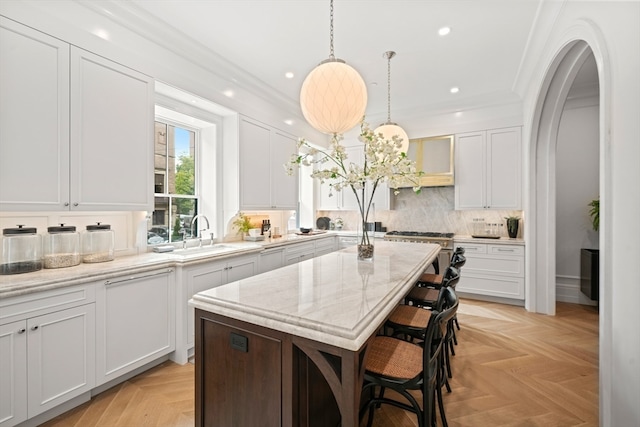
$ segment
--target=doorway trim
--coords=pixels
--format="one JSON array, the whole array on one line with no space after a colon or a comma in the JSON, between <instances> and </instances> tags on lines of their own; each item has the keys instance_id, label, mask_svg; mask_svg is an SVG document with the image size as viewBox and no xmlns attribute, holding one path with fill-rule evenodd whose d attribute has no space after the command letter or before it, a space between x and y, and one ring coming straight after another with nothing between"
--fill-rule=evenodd
<instances>
[{"instance_id":1,"label":"doorway trim","mask_svg":"<svg viewBox=\"0 0 640 427\"><path fill-rule=\"evenodd\" d=\"M600 199L600 225L599 238L600 254L599 327L600 331L599 346L599 373L600 425L607 425L606 420L611 420L612 378L612 341L611 270L612 249L610 216L612 209L610 198L612 181L611 176L610 131L610 81L611 71L608 53L601 32L592 21L580 20L565 31L556 52L549 60L541 81L532 111L529 143L527 218L525 223L527 271L526 308L530 311L555 315L556 293L555 243L556 239L556 152L558 129L568 92L580 68L592 52L597 65L600 97L599 103Z\"/></svg>"}]
</instances>

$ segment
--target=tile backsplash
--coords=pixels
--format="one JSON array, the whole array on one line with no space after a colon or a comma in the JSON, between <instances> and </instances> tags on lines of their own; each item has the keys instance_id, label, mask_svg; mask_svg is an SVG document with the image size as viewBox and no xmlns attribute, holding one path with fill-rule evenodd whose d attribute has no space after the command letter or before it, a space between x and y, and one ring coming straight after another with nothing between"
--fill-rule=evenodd
<instances>
[{"instance_id":1,"label":"tile backsplash","mask_svg":"<svg viewBox=\"0 0 640 427\"><path fill-rule=\"evenodd\" d=\"M369 221L379 221L387 230L412 231L452 232L459 235L469 235L473 234L472 225L474 218L482 218L488 223L503 224L503 234L507 236L505 216L518 216L523 219L522 211L500 210L454 210L454 186L446 187L429 187L423 188L420 194L415 194L410 188L400 189L398 196L392 193L394 210L376 210L374 219ZM318 211L318 217L326 216L334 220L339 217L344 220L344 230L356 230L359 222L359 215L357 211ZM521 218L518 238L522 236L524 224Z\"/></svg>"}]
</instances>

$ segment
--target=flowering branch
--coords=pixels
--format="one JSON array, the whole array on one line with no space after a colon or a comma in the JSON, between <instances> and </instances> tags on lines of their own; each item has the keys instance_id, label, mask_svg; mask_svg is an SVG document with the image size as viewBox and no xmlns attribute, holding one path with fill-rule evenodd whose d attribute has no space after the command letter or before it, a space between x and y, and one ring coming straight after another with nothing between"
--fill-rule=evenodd
<instances>
[{"instance_id":1,"label":"flowering branch","mask_svg":"<svg viewBox=\"0 0 640 427\"><path fill-rule=\"evenodd\" d=\"M304 153L299 152L292 155L290 161L284 165L288 174L292 176L294 169L302 166L313 166L311 177L319 180L322 185L329 180L330 191L334 190L341 191L345 188L350 188L356 197L362 221L363 230L366 230L366 223L369 215L374 194L380 184L387 182L397 196L400 186L412 186L415 193L420 193L421 189L419 179L422 173L416 170L415 162L409 159L405 152L401 152L402 140L396 136L389 140L385 139L381 133L376 134L365 121L361 121L361 132L358 139L363 143L364 159L362 164L348 162L348 157L344 147L341 143L343 136L335 134L332 138L328 150L316 148L302 138L298 140L298 150L305 148ZM362 244L370 244L367 232L363 234ZM371 190L368 199L366 191L367 182Z\"/></svg>"}]
</instances>

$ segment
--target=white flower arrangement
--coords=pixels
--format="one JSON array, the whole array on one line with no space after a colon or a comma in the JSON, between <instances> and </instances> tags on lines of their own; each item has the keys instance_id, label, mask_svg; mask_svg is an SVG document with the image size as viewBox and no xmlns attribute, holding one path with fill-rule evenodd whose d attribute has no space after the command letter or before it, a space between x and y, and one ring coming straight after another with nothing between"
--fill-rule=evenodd
<instances>
[{"instance_id":1,"label":"white flower arrangement","mask_svg":"<svg viewBox=\"0 0 640 427\"><path fill-rule=\"evenodd\" d=\"M417 171L415 162L409 159L406 154L400 150L402 140L395 135L392 140L385 139L382 134L375 134L366 122L362 120L360 134L358 139L364 144L364 164L349 162L344 146L340 143L343 139L343 135L333 135L328 149L324 150L316 148L302 138L298 140L298 153L293 154L289 162L284 165L288 174L292 175L294 170L302 165L313 166L312 178L319 179L322 185L329 179L330 190L341 191L346 188L350 188L356 197L362 221L363 232L362 245L370 245L368 233L366 233L366 223L369 214L374 193L380 184L387 182L397 196L400 186L411 186L416 194L420 193L419 179L422 173ZM368 182L371 190L367 201L365 188ZM305 153L299 151L304 148Z\"/></svg>"}]
</instances>

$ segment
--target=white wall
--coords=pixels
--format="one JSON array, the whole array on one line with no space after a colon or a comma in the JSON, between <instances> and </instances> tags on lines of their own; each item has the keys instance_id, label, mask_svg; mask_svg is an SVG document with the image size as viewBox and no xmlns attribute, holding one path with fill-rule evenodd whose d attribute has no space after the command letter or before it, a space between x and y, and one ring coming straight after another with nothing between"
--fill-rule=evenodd
<instances>
[{"instance_id":1,"label":"white wall","mask_svg":"<svg viewBox=\"0 0 640 427\"><path fill-rule=\"evenodd\" d=\"M579 282L580 274L580 248L599 249L598 233L593 231L589 211L588 202L599 197L599 129L598 122L599 116L597 100L595 104L565 107L559 127L556 160L556 273L557 283L556 300L575 303L592 303L589 299L580 292Z\"/></svg>"},{"instance_id":2,"label":"white wall","mask_svg":"<svg viewBox=\"0 0 640 427\"><path fill-rule=\"evenodd\" d=\"M533 124L543 83L552 63L566 45L576 40L585 40L593 51L598 67L601 99L600 110L600 193L601 197L600 224L600 389L600 425L604 427L637 426L640 419L640 305L640 247L637 243L640 235L640 104L640 3L616 1L598 2L546 2L539 15L540 29L532 40L522 73L525 127L523 134L526 156L531 156ZM531 188L536 171L531 170L532 158L527 158L526 188ZM533 198L528 193L526 210L534 211ZM536 223L529 220L529 231L534 233ZM533 267L529 265L527 269L527 284Z\"/></svg>"}]
</instances>

